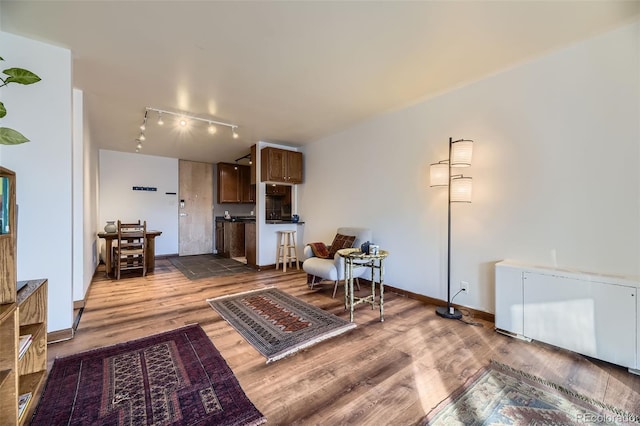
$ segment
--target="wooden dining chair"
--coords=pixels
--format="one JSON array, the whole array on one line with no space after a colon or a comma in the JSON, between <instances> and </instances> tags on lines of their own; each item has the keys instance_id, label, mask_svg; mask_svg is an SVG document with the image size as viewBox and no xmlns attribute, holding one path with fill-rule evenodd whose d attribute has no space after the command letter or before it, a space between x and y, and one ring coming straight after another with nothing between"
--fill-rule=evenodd
<instances>
[{"instance_id":1,"label":"wooden dining chair","mask_svg":"<svg viewBox=\"0 0 640 426\"><path fill-rule=\"evenodd\" d=\"M123 223L118 219L118 232L117 245L113 247L113 262L114 272L116 279L120 279L122 270L129 270L142 269L142 276L146 276L147 269L146 265L147 245L145 236L146 232L146 221L134 223Z\"/></svg>"}]
</instances>

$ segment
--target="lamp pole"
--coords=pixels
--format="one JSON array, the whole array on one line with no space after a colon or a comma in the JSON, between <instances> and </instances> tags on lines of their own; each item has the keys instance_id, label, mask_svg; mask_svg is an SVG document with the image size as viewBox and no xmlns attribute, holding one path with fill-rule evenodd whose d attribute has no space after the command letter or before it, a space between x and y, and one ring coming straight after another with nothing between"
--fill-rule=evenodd
<instances>
[{"instance_id":1,"label":"lamp pole","mask_svg":"<svg viewBox=\"0 0 640 426\"><path fill-rule=\"evenodd\" d=\"M449 139L449 149L448 172L448 231L447 254L447 307L437 307L436 312L439 316L450 319L458 319L462 318L462 312L451 306L450 266L451 264L451 176L452 178L451 170L452 150L453 142L451 136Z\"/></svg>"}]
</instances>

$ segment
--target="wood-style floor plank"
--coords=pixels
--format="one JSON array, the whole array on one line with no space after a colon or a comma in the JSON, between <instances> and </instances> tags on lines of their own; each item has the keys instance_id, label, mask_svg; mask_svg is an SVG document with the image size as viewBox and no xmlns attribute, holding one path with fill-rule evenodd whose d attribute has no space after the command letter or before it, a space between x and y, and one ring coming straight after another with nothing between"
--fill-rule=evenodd
<instances>
[{"instance_id":1,"label":"wood-style floor plank","mask_svg":"<svg viewBox=\"0 0 640 426\"><path fill-rule=\"evenodd\" d=\"M133 275L119 281L107 279L99 270L93 280L83 314L74 339L49 345L49 369L54 358L150 335L193 323L199 323L232 368L245 392L271 424L327 425L332 424L410 425L419 422L428 412L492 359L560 384L585 395L634 413L640 413L640 379L623 368L542 344L524 342L495 333L492 323L469 318L483 326L475 326L438 317L433 306L385 291L385 323L380 323L378 313L367 305L358 305L355 315L356 329L304 350L295 355L270 364L206 303L205 299L260 288L275 287L348 320L343 304L343 287L339 288L336 298L331 298L333 286L318 286L310 291L303 272L294 269L286 272L270 270L192 281L185 277L166 260L158 260L153 274L143 277Z\"/></svg>"}]
</instances>

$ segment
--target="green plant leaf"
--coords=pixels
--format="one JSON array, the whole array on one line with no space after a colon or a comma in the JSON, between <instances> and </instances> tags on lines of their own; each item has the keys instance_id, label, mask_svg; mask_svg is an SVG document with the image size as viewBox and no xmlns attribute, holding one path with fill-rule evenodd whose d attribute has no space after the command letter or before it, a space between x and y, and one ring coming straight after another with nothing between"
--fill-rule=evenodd
<instances>
[{"instance_id":1,"label":"green plant leaf","mask_svg":"<svg viewBox=\"0 0 640 426\"><path fill-rule=\"evenodd\" d=\"M24 143L30 141L25 136L18 132L10 128L0 127L0 144L5 145L15 145Z\"/></svg>"},{"instance_id":2,"label":"green plant leaf","mask_svg":"<svg viewBox=\"0 0 640 426\"><path fill-rule=\"evenodd\" d=\"M6 116L6 108L5 108L3 103L1 101L0 103L0 118L2 118Z\"/></svg>"},{"instance_id":3,"label":"green plant leaf","mask_svg":"<svg viewBox=\"0 0 640 426\"><path fill-rule=\"evenodd\" d=\"M5 83L11 83L11 82L20 84L27 85L39 82L41 80L39 76L28 70L20 68L11 68L3 70L3 73L9 76L5 81Z\"/></svg>"}]
</instances>

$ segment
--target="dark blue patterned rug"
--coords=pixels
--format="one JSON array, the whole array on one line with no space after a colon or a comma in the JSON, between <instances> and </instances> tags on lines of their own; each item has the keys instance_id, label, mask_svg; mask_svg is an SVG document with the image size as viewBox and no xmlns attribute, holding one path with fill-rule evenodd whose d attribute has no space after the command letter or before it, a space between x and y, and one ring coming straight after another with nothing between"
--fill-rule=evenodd
<instances>
[{"instance_id":1,"label":"dark blue patterned rug","mask_svg":"<svg viewBox=\"0 0 640 426\"><path fill-rule=\"evenodd\" d=\"M209 304L253 346L267 359L267 363L278 360L317 343L355 328L356 324L336 316L275 288L267 288L206 300Z\"/></svg>"}]
</instances>

